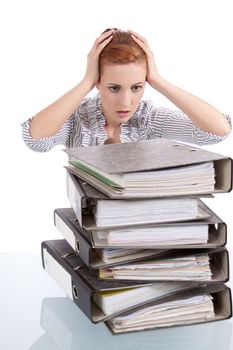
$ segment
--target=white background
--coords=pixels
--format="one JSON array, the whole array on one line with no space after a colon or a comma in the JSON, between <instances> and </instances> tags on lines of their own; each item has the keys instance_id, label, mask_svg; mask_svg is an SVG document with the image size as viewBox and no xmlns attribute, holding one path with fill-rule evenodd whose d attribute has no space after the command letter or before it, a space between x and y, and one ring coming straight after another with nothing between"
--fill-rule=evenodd
<instances>
[{"instance_id":1,"label":"white background","mask_svg":"<svg viewBox=\"0 0 233 350\"><path fill-rule=\"evenodd\" d=\"M0 68L1 130L1 186L0 190L1 202L1 229L0 252L29 251L39 251L41 241L49 239L62 238L53 225L53 212L54 208L70 206L66 197L65 172L63 167L68 159L60 146L45 154L33 152L26 147L22 140L20 123L33 115L67 91L80 81L85 71L86 56L97 36L108 27L117 27L123 29L133 29L147 38L154 52L157 65L160 72L165 78L213 104L223 112L233 115L232 88L233 75L232 62L232 34L233 30L231 4L231 0L175 0L136 0L132 1L122 0L113 1L101 0L97 1L51 0L4 0L0 5L1 61ZM233 246L232 230L233 226L232 211L233 196L231 192L216 197L207 203L228 225L228 246ZM206 149L233 157L232 134L226 141ZM151 97L158 106L171 104L161 96L148 88L145 97Z\"/></svg>"}]
</instances>

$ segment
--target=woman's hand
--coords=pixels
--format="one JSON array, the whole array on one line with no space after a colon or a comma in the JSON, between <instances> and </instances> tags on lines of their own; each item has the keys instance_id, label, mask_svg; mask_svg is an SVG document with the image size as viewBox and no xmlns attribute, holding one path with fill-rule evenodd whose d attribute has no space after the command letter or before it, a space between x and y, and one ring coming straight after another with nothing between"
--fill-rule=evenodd
<instances>
[{"instance_id":1,"label":"woman's hand","mask_svg":"<svg viewBox=\"0 0 233 350\"><path fill-rule=\"evenodd\" d=\"M154 55L150 48L148 43L146 39L137 33L133 31L130 30L129 32L131 33L132 37L136 43L140 46L145 53L146 54L147 62L147 76L146 78L148 83L154 88L156 88L157 82L161 77L160 76L157 69L154 58Z\"/></svg>"},{"instance_id":2,"label":"woman's hand","mask_svg":"<svg viewBox=\"0 0 233 350\"><path fill-rule=\"evenodd\" d=\"M230 127L229 123L223 114L214 107L201 99L182 89L174 85L161 77L158 72L155 64L153 52L151 50L145 38L134 32L130 31L132 37L138 45L142 48L146 55L148 67L147 78L148 83L155 89L161 93L188 116L197 127L205 131L216 135L223 136L227 135L230 131Z\"/></svg>"},{"instance_id":3,"label":"woman's hand","mask_svg":"<svg viewBox=\"0 0 233 350\"><path fill-rule=\"evenodd\" d=\"M103 33L96 39L94 44L91 50L87 56L87 65L86 72L84 78L84 80L88 82L92 88L96 85L99 80L99 56L104 47L110 42L112 38L112 34L114 31L114 29L108 31Z\"/></svg>"}]
</instances>

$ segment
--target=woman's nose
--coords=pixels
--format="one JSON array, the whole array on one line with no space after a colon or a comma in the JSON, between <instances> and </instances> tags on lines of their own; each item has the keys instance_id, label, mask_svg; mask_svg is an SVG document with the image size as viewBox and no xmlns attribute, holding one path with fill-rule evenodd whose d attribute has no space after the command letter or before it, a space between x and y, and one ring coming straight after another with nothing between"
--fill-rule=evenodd
<instances>
[{"instance_id":1,"label":"woman's nose","mask_svg":"<svg viewBox=\"0 0 233 350\"><path fill-rule=\"evenodd\" d=\"M123 94L122 92L120 99L120 103L121 107L126 109L126 108L130 107L131 99L130 93L126 92L124 92Z\"/></svg>"}]
</instances>

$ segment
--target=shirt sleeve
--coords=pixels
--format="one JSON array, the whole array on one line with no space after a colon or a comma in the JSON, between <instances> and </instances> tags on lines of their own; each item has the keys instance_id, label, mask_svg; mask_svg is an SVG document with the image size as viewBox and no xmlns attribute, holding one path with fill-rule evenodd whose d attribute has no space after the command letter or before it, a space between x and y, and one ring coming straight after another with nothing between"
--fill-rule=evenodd
<instances>
[{"instance_id":1,"label":"shirt sleeve","mask_svg":"<svg viewBox=\"0 0 233 350\"><path fill-rule=\"evenodd\" d=\"M153 111L154 118L152 118L155 122L153 124L157 126L156 131L157 136L178 141L196 144L199 145L207 145L217 143L225 139L229 134L224 136L219 136L205 131L201 129L194 125L190 118L180 110L174 110L167 108L158 108ZM230 124L231 130L232 128L231 119L229 115L224 115Z\"/></svg>"},{"instance_id":2,"label":"shirt sleeve","mask_svg":"<svg viewBox=\"0 0 233 350\"><path fill-rule=\"evenodd\" d=\"M25 143L29 148L35 151L40 152L46 152L51 150L54 146L59 145L63 145L67 147L69 147L70 137L71 132L73 128L74 119L74 115L72 115L64 124L60 130L54 135L50 137L40 138L33 138L30 134L30 124L32 120L32 118L29 119L21 124L22 128L22 136Z\"/></svg>"}]
</instances>

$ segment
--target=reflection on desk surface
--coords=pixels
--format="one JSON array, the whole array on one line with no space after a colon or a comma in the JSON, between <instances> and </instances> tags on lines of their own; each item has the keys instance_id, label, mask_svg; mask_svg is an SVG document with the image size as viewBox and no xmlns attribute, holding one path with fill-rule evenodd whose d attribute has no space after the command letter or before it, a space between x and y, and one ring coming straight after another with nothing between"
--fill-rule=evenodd
<instances>
[{"instance_id":1,"label":"reflection on desk surface","mask_svg":"<svg viewBox=\"0 0 233 350\"><path fill-rule=\"evenodd\" d=\"M88 319L69 298L44 298L42 302L41 311L41 326L45 332L28 350L68 350L83 349L87 350L91 349L100 350L106 349L110 350L114 349L123 350L145 350L149 349L158 350L188 350L230 350L232 327L231 321L227 320L197 325L177 327L120 335L112 335L104 323L98 324L92 324Z\"/></svg>"}]
</instances>

